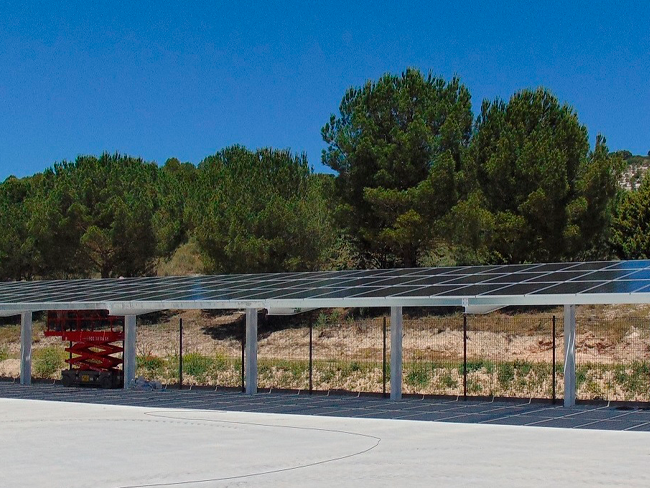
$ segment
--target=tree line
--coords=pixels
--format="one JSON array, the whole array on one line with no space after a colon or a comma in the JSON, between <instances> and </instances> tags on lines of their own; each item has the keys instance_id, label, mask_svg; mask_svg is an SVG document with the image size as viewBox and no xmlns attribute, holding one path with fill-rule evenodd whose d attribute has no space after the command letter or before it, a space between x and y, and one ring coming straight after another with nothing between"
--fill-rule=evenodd
<instances>
[{"instance_id":1,"label":"tree line","mask_svg":"<svg viewBox=\"0 0 650 488\"><path fill-rule=\"evenodd\" d=\"M313 173L305 155L272 148L253 149L231 145L195 165L170 158L161 166L126 155L79 156L74 162L59 162L42 172L26 178L9 177L0 186L0 280L45 278L139 276L160 273L165 263L191 255L201 264L171 271L220 273L295 271L333 269L512 263L619 258L647 258L650 254L650 180L645 178L636 192L623 191L618 182L629 155L609 152L604 136L598 136L593 148L576 112L544 88L517 91L509 100L483 101L478 116L473 116L470 91L458 78L447 80L411 68L398 75L388 74L346 92L337 111L323 127L323 163L335 171L336 176Z\"/></svg>"}]
</instances>

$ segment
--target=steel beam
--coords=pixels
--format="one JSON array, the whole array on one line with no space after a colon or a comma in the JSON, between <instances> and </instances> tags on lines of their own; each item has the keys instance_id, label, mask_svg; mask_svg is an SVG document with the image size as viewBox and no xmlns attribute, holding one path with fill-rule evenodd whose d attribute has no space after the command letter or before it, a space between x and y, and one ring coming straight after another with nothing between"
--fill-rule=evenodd
<instances>
[{"instance_id":1,"label":"steel beam","mask_svg":"<svg viewBox=\"0 0 650 488\"><path fill-rule=\"evenodd\" d=\"M402 397L402 371L403 367L402 360L402 307L391 307L391 319L390 324L391 340L390 363L390 400L400 400Z\"/></svg>"},{"instance_id":2,"label":"steel beam","mask_svg":"<svg viewBox=\"0 0 650 488\"><path fill-rule=\"evenodd\" d=\"M32 362L31 357L32 335L32 312L23 312L21 315L21 351L20 374L20 383L23 385L31 385L31 364Z\"/></svg>"},{"instance_id":3,"label":"steel beam","mask_svg":"<svg viewBox=\"0 0 650 488\"><path fill-rule=\"evenodd\" d=\"M135 380L136 366L136 315L126 315L124 318L124 350L123 357L124 361L123 365L124 379L124 388L127 389L131 387L131 383Z\"/></svg>"},{"instance_id":4,"label":"steel beam","mask_svg":"<svg viewBox=\"0 0 650 488\"><path fill-rule=\"evenodd\" d=\"M571 407L575 405L576 395L576 371L575 367L576 339L576 312L575 305L564 305L564 342L565 346L564 371L564 407Z\"/></svg>"},{"instance_id":5,"label":"steel beam","mask_svg":"<svg viewBox=\"0 0 650 488\"><path fill-rule=\"evenodd\" d=\"M246 379L245 384L246 394L252 395L257 393L257 375L258 371L257 364L257 308L246 308L246 356L245 373Z\"/></svg>"}]
</instances>

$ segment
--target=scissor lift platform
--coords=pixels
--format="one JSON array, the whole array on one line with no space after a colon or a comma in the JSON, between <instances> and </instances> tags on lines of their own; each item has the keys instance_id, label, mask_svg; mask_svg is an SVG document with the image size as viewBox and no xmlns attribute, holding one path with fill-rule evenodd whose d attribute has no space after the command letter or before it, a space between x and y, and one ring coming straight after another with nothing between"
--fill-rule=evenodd
<instances>
[{"instance_id":1,"label":"scissor lift platform","mask_svg":"<svg viewBox=\"0 0 650 488\"><path fill-rule=\"evenodd\" d=\"M123 360L120 356L123 351L124 331L124 325L123 318L111 316L105 311L54 311L48 312L46 336L59 336L63 340L71 343L65 350L71 356L65 361L70 365L70 369L62 371L62 382L64 386L92 386L104 388L119 388L123 386L124 380L122 368Z\"/></svg>"}]
</instances>

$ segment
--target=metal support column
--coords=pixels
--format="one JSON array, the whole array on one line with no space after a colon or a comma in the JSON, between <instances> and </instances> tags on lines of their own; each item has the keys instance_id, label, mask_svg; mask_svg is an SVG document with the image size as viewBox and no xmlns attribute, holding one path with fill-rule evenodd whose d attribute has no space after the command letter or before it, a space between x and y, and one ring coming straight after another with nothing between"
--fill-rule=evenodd
<instances>
[{"instance_id":1,"label":"metal support column","mask_svg":"<svg viewBox=\"0 0 650 488\"><path fill-rule=\"evenodd\" d=\"M467 401L467 314L463 314L463 399Z\"/></svg>"},{"instance_id":2,"label":"metal support column","mask_svg":"<svg viewBox=\"0 0 650 488\"><path fill-rule=\"evenodd\" d=\"M136 315L126 315L124 318L124 350L123 355L124 389L130 388L131 384L135 379L136 367Z\"/></svg>"},{"instance_id":3,"label":"metal support column","mask_svg":"<svg viewBox=\"0 0 650 488\"><path fill-rule=\"evenodd\" d=\"M576 318L575 305L564 305L564 335L565 347L564 370L564 407L570 407L575 405L576 393L576 381L575 358L576 346L575 342L576 334Z\"/></svg>"},{"instance_id":4,"label":"metal support column","mask_svg":"<svg viewBox=\"0 0 650 488\"><path fill-rule=\"evenodd\" d=\"M32 335L32 312L25 312L21 314L21 352L20 375L20 384L25 385L31 385L31 357Z\"/></svg>"},{"instance_id":5,"label":"metal support column","mask_svg":"<svg viewBox=\"0 0 650 488\"><path fill-rule=\"evenodd\" d=\"M313 392L313 323L312 316L310 313L309 320L309 394L311 395Z\"/></svg>"},{"instance_id":6,"label":"metal support column","mask_svg":"<svg viewBox=\"0 0 650 488\"><path fill-rule=\"evenodd\" d=\"M390 382L391 386L390 395L390 400L400 400L402 397L402 325L402 307L391 307L391 316L390 329L391 335Z\"/></svg>"},{"instance_id":7,"label":"metal support column","mask_svg":"<svg viewBox=\"0 0 650 488\"><path fill-rule=\"evenodd\" d=\"M179 320L179 389L183 389L183 320L181 317Z\"/></svg>"},{"instance_id":8,"label":"metal support column","mask_svg":"<svg viewBox=\"0 0 650 488\"><path fill-rule=\"evenodd\" d=\"M257 309L249 308L246 311L246 361L245 368L246 382L245 386L246 390L246 394L252 395L257 393L257 375L258 371L257 364Z\"/></svg>"}]
</instances>

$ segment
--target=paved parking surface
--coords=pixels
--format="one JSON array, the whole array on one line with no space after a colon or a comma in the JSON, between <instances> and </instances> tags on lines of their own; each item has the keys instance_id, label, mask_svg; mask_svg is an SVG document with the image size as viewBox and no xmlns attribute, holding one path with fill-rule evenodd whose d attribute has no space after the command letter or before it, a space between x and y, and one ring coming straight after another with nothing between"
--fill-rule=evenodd
<instances>
[{"instance_id":1,"label":"paved parking surface","mask_svg":"<svg viewBox=\"0 0 650 488\"><path fill-rule=\"evenodd\" d=\"M477 424L511 425L625 431L650 431L650 410L642 408L620 408L604 406L581 405L571 408L541 403L531 403L526 401L508 402L455 401L443 399L421 399L407 398L395 403L380 397L335 395L282 393L260 393L254 396L228 391L192 390L166 390L148 391L126 390L105 390L89 388L66 388L60 385L38 384L27 386L6 382L0 382L0 398L42 400L145 407L191 409L288 414L352 418L392 419Z\"/></svg>"}]
</instances>

